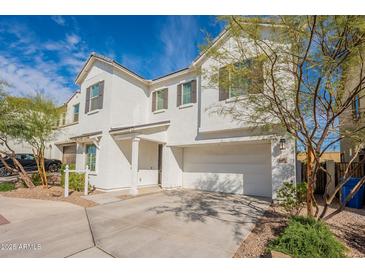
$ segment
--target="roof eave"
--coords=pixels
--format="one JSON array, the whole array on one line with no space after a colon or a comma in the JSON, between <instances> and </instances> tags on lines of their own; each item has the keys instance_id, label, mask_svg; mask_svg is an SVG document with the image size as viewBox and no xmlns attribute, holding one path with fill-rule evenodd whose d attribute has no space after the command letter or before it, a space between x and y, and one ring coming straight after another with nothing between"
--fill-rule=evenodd
<instances>
[{"instance_id":1,"label":"roof eave","mask_svg":"<svg viewBox=\"0 0 365 274\"><path fill-rule=\"evenodd\" d=\"M229 29L227 26L213 41L211 45L200 54L192 63L190 67L191 67L195 68L200 66L206 56L211 48L215 46L221 41L226 38L229 33Z\"/></svg>"},{"instance_id":2,"label":"roof eave","mask_svg":"<svg viewBox=\"0 0 365 274\"><path fill-rule=\"evenodd\" d=\"M125 68L113 60L104 58L94 53L92 53L77 76L75 80L75 84L81 85L81 84L84 79L85 74L89 71L91 65L97 60L105 63L115 68L140 82L144 84L148 84L148 80L147 80L136 74Z\"/></svg>"}]
</instances>

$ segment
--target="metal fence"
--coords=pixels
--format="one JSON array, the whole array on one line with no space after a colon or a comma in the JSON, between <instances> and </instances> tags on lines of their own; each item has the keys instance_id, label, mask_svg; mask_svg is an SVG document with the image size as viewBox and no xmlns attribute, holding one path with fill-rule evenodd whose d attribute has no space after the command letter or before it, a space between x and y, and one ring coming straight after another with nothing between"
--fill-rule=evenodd
<instances>
[{"instance_id":1,"label":"metal fence","mask_svg":"<svg viewBox=\"0 0 365 274\"><path fill-rule=\"evenodd\" d=\"M314 189L315 194L319 194L322 195L325 193L325 189L327 184L327 174L323 170L319 170L317 174L316 180L315 191ZM335 163L335 186L336 186L340 183L342 178L345 174L345 172L350 163L347 162L343 162L339 163ZM351 163L351 165L349 169L349 175L352 177L361 177L365 176L365 164L356 162L355 163ZM306 167L306 163L301 163L301 181L307 181ZM322 163L321 162L322 167L326 170L326 162Z\"/></svg>"},{"instance_id":2,"label":"metal fence","mask_svg":"<svg viewBox=\"0 0 365 274\"><path fill-rule=\"evenodd\" d=\"M361 177L365 176L365 166L363 163L353 162L355 163L351 163L349 170L350 171L349 174L351 177ZM341 179L345 174L345 172L350 163L347 162L343 162L339 163L335 163L335 181L336 187L341 180Z\"/></svg>"},{"instance_id":3,"label":"metal fence","mask_svg":"<svg viewBox=\"0 0 365 274\"><path fill-rule=\"evenodd\" d=\"M315 194L319 194L323 195L325 193L325 189L327 182L327 177L326 173L322 170L320 169L317 174L316 179L316 183L314 191ZM306 164L304 163L300 163L302 164L301 171L301 177L303 182L307 182ZM322 166L325 170L326 168L326 163L321 163Z\"/></svg>"}]
</instances>

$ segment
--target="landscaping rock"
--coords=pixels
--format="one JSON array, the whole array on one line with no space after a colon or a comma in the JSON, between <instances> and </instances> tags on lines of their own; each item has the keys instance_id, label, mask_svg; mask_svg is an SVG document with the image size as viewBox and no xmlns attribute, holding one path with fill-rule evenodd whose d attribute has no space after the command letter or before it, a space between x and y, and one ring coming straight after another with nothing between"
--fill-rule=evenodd
<instances>
[{"instance_id":1,"label":"landscaping rock","mask_svg":"<svg viewBox=\"0 0 365 274\"><path fill-rule=\"evenodd\" d=\"M53 190L51 193L53 197L61 197L63 193L62 191L57 190Z\"/></svg>"}]
</instances>

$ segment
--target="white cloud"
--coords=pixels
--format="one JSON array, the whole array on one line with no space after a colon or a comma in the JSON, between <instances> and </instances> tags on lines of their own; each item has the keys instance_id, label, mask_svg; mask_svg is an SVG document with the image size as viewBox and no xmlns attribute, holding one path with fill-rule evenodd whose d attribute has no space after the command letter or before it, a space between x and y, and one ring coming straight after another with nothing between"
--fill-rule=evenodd
<instances>
[{"instance_id":1,"label":"white cloud","mask_svg":"<svg viewBox=\"0 0 365 274\"><path fill-rule=\"evenodd\" d=\"M79 43L81 39L78 35L74 34L67 34L66 36L66 40L69 45L72 46L73 46Z\"/></svg>"},{"instance_id":2,"label":"white cloud","mask_svg":"<svg viewBox=\"0 0 365 274\"><path fill-rule=\"evenodd\" d=\"M80 71L84 64L86 58L81 59L73 57L74 56L70 56L68 57L64 57L62 61L62 65L67 67L68 70L75 75L77 75L79 71Z\"/></svg>"},{"instance_id":3,"label":"white cloud","mask_svg":"<svg viewBox=\"0 0 365 274\"><path fill-rule=\"evenodd\" d=\"M75 76L82 66L87 57L89 51L77 34L73 33L67 34L64 40L55 40L43 41L39 39L31 29L24 25L20 25L15 23L6 22L5 24L0 24L0 43L1 41L1 33L13 35L8 48L0 51L0 79L7 81L11 86L8 90L12 95L23 96L32 95L37 91L42 90L58 104L63 103L70 95L75 87L73 81ZM4 40L1 42L9 42Z\"/></svg>"},{"instance_id":4,"label":"white cloud","mask_svg":"<svg viewBox=\"0 0 365 274\"><path fill-rule=\"evenodd\" d=\"M193 16L168 16L161 25L158 26L160 31L157 38L160 40L162 45L160 50L151 51L149 56L143 56L127 54L122 54L121 59L121 64L132 70L149 78L155 78L189 66L196 56L197 55L196 48L199 42L199 25L196 18Z\"/></svg>"},{"instance_id":5,"label":"white cloud","mask_svg":"<svg viewBox=\"0 0 365 274\"><path fill-rule=\"evenodd\" d=\"M64 46L63 43L64 42L49 41L43 44L44 49L51 51L57 51L62 50Z\"/></svg>"},{"instance_id":6,"label":"white cloud","mask_svg":"<svg viewBox=\"0 0 365 274\"><path fill-rule=\"evenodd\" d=\"M61 26L65 26L66 21L65 21L64 17L60 16L51 16L51 19L56 23Z\"/></svg>"},{"instance_id":7,"label":"white cloud","mask_svg":"<svg viewBox=\"0 0 365 274\"><path fill-rule=\"evenodd\" d=\"M8 58L0 55L0 77L6 81L11 86L6 89L11 94L17 96L28 96L33 95L38 91L45 92L49 98L59 104L63 103L72 93L74 91L67 87L66 83L66 79L56 74L52 73L53 69L51 65L44 63L42 69L38 66L25 65L15 58Z\"/></svg>"},{"instance_id":8,"label":"white cloud","mask_svg":"<svg viewBox=\"0 0 365 274\"><path fill-rule=\"evenodd\" d=\"M197 36L198 38L199 26L195 17L191 16L169 16L161 29L160 36L163 46L162 52L160 53L159 62L165 73L171 72L175 70L183 68L189 65L196 56Z\"/></svg>"}]
</instances>

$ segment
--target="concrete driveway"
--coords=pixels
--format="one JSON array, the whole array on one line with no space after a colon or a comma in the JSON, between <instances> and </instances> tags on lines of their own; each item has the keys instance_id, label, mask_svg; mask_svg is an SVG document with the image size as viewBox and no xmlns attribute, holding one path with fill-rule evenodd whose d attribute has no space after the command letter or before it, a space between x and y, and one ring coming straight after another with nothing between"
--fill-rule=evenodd
<instances>
[{"instance_id":1,"label":"concrete driveway","mask_svg":"<svg viewBox=\"0 0 365 274\"><path fill-rule=\"evenodd\" d=\"M236 195L230 195L193 191L164 191L156 193L85 209L81 207L64 202L0 197L0 214L11 222L0 226L0 257L158 257L232 257L241 242L249 233L257 220L270 204L266 200Z\"/></svg>"},{"instance_id":2,"label":"concrete driveway","mask_svg":"<svg viewBox=\"0 0 365 274\"><path fill-rule=\"evenodd\" d=\"M115 257L232 257L243 239L249 234L258 218L262 215L269 205L267 200L238 195L230 195L186 190L184 191L167 191L113 203L98 206L87 209L89 219L96 246Z\"/></svg>"},{"instance_id":3,"label":"concrete driveway","mask_svg":"<svg viewBox=\"0 0 365 274\"><path fill-rule=\"evenodd\" d=\"M84 208L68 203L30 199L10 198L0 196L0 214L7 219L11 223L0 226L0 257L65 257L83 250L94 246L86 214Z\"/></svg>"},{"instance_id":4,"label":"concrete driveway","mask_svg":"<svg viewBox=\"0 0 365 274\"><path fill-rule=\"evenodd\" d=\"M65 257L83 250L94 246L86 214L84 208L65 202L60 202L30 199L10 198L0 196L0 214L7 219L11 223L0 226L0 257Z\"/></svg>"}]
</instances>

